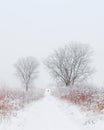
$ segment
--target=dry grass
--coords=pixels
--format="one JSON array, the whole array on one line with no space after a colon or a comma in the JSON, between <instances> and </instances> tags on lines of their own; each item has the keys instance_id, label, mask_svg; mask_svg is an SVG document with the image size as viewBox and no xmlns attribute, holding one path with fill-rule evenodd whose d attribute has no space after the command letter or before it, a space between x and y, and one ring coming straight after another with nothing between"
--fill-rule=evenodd
<instances>
[{"instance_id":1,"label":"dry grass","mask_svg":"<svg viewBox=\"0 0 104 130\"><path fill-rule=\"evenodd\" d=\"M89 111L97 112L99 113L103 113L104 111L104 88L98 89L98 88L87 85L79 85L75 86L71 86L68 88L61 88L56 91L60 91L55 93L57 94L55 95L57 95L62 99L66 100L71 103L75 104L79 106L83 109Z\"/></svg>"},{"instance_id":2,"label":"dry grass","mask_svg":"<svg viewBox=\"0 0 104 130\"><path fill-rule=\"evenodd\" d=\"M26 92L23 90L18 89L20 90L13 89L15 90L11 89L4 88L6 89L0 88L0 118L3 117L5 117L11 115L12 113L13 112L21 109L31 102L38 100L43 97L44 91L45 90L39 89L34 89L28 92Z\"/></svg>"}]
</instances>

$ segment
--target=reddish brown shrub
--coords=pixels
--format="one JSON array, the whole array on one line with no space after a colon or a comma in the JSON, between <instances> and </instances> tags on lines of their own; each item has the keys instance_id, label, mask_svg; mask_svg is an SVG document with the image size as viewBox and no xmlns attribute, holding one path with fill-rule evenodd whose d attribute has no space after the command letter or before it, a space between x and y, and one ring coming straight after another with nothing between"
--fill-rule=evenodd
<instances>
[{"instance_id":1,"label":"reddish brown shrub","mask_svg":"<svg viewBox=\"0 0 104 130\"><path fill-rule=\"evenodd\" d=\"M44 92L43 90L39 91L41 90L35 90L37 89L27 92L26 94L26 92L22 90L18 90L4 89L1 88L0 91L0 118L3 116L7 116L13 113L12 112L12 111L16 111L19 110L24 107L31 102L32 102L41 98L42 97L43 97Z\"/></svg>"},{"instance_id":2,"label":"reddish brown shrub","mask_svg":"<svg viewBox=\"0 0 104 130\"><path fill-rule=\"evenodd\" d=\"M75 104L80 106L86 109L87 110L91 110L95 112L102 112L104 109L104 89L100 89L93 87L81 85L79 86L75 86L71 87L68 89L67 90L68 91L70 91L66 93L66 92L66 89L64 94L62 94L61 98Z\"/></svg>"}]
</instances>

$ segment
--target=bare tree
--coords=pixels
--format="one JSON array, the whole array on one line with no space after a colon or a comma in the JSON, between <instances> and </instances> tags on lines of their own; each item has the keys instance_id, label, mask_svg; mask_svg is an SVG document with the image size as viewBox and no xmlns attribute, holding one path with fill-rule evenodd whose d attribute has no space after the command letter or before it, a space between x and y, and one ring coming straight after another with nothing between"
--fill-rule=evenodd
<instances>
[{"instance_id":1,"label":"bare tree","mask_svg":"<svg viewBox=\"0 0 104 130\"><path fill-rule=\"evenodd\" d=\"M22 58L18 60L18 61L15 65L16 71L16 75L20 80L25 87L26 89L27 92L28 90L28 89L33 82L34 80L37 76L37 71L38 73L37 69L39 64L38 64L37 60L33 57L25 57L27 58Z\"/></svg>"},{"instance_id":2,"label":"bare tree","mask_svg":"<svg viewBox=\"0 0 104 130\"><path fill-rule=\"evenodd\" d=\"M91 57L90 59L90 57L92 53L91 49L88 45L84 44L75 43L67 45L66 46L57 50L50 56L46 59L45 64L47 66L51 73L54 79L55 77L56 81L63 83L67 86L75 84L77 82L78 82L82 81L86 79L92 74L93 70L90 66Z\"/></svg>"}]
</instances>

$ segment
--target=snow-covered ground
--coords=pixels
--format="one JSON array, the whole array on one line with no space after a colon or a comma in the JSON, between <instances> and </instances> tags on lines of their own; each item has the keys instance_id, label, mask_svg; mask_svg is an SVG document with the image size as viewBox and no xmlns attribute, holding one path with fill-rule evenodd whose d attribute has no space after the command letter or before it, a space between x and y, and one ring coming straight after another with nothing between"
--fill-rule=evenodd
<instances>
[{"instance_id":1,"label":"snow-covered ground","mask_svg":"<svg viewBox=\"0 0 104 130\"><path fill-rule=\"evenodd\" d=\"M85 124L86 120L85 115L78 109L74 106L69 105L65 102L61 101L58 99L54 97L50 96L50 94L46 93L46 96L42 99L36 102L31 104L26 108L18 112L17 116L16 117L12 117L8 120L4 120L0 125L0 130L72 130L96 130L101 129L99 130L104 130L104 125L103 121L100 121L95 124L94 123L87 125Z\"/></svg>"}]
</instances>

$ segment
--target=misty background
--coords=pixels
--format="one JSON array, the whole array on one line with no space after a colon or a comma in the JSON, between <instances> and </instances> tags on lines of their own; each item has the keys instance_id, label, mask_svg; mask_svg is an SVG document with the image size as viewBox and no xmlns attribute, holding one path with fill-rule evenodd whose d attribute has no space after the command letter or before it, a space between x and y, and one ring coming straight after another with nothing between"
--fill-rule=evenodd
<instances>
[{"instance_id":1,"label":"misty background","mask_svg":"<svg viewBox=\"0 0 104 130\"><path fill-rule=\"evenodd\" d=\"M20 0L16 1L12 0L4 0L0 2L0 84L7 84L5 85L16 87L20 85L19 81L15 78L15 70L14 65L19 58L27 56L33 56L37 58L40 63L39 73L39 77L36 81L35 86L43 87L52 86L53 82L49 76L48 72L42 62L56 49L61 46L67 43L68 45L72 41L76 41L78 42L90 44L94 52L92 57L93 61L92 65L96 68L96 72L90 80L91 83L100 86L104 86L104 62L103 58L104 54L104 0L89 0L85 1L81 0L28 0Z\"/></svg>"}]
</instances>

